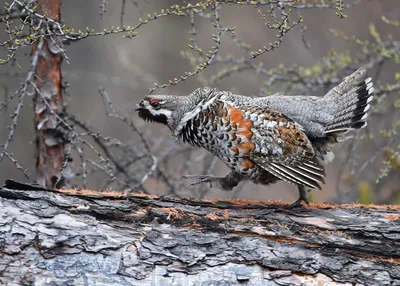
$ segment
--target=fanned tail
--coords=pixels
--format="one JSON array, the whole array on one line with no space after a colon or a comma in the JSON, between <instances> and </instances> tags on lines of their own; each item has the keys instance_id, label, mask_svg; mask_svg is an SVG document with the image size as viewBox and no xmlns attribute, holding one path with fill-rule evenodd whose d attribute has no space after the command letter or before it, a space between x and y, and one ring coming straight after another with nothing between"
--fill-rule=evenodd
<instances>
[{"instance_id":1,"label":"fanned tail","mask_svg":"<svg viewBox=\"0 0 400 286\"><path fill-rule=\"evenodd\" d=\"M332 89L324 96L323 101L326 106L326 112L332 116L332 120L325 125L325 136L312 138L312 142L318 156L323 162L327 163L333 160L334 155L331 149L332 146L351 137L345 135L348 131L365 127L367 124L366 120L368 116L368 111L372 100L373 86L372 79L367 77L367 70L362 67L347 77L337 86Z\"/></svg>"},{"instance_id":2,"label":"fanned tail","mask_svg":"<svg viewBox=\"0 0 400 286\"><path fill-rule=\"evenodd\" d=\"M357 129L365 127L367 124L366 120L372 99L373 85L371 78L366 78L366 71L364 68L360 68L351 75L345 78L343 82L329 92L326 96L328 100L333 100L335 106L334 107L333 119L326 127L325 132L328 136L332 135L337 138L352 129Z\"/></svg>"}]
</instances>

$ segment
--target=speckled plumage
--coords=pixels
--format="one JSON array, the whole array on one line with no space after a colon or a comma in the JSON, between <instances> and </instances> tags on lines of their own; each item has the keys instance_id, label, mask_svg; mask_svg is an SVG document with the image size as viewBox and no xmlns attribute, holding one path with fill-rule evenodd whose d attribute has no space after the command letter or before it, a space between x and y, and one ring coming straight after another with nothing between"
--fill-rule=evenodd
<instances>
[{"instance_id":1,"label":"speckled plumage","mask_svg":"<svg viewBox=\"0 0 400 286\"><path fill-rule=\"evenodd\" d=\"M225 190L230 190L244 179L249 179L256 183L267 184L282 180L298 185L301 196L299 200L305 200L303 187L320 188L325 176L323 163L330 157L332 145L337 144L347 131L364 126L373 87L370 79L366 79L366 69L360 68L323 97L307 96L285 96L278 94L269 97L255 98L209 88L199 88L188 96L155 95L147 96L138 106L140 118L165 124L169 127L174 138L184 143L204 148L216 156L231 169L231 173L222 178L205 175L189 175L183 177L197 179L197 183L210 182Z\"/></svg>"}]
</instances>

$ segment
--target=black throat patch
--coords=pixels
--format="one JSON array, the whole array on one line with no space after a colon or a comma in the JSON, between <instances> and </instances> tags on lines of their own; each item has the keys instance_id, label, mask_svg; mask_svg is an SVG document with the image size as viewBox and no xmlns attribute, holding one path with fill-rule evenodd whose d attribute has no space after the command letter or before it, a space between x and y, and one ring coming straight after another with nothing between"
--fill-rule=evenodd
<instances>
[{"instance_id":1,"label":"black throat patch","mask_svg":"<svg viewBox=\"0 0 400 286\"><path fill-rule=\"evenodd\" d=\"M153 115L146 109L141 109L139 112L139 117L146 121L151 122L161 123L162 124L167 125L167 117L164 115Z\"/></svg>"}]
</instances>

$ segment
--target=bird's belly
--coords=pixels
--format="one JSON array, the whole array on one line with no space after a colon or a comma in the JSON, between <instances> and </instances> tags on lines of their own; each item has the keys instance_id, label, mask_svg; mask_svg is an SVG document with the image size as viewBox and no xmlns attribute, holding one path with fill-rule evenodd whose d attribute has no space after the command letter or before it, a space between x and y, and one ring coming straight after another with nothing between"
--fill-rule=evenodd
<instances>
[{"instance_id":1,"label":"bird's belly","mask_svg":"<svg viewBox=\"0 0 400 286\"><path fill-rule=\"evenodd\" d=\"M208 140L208 142L201 142L200 146L208 151L220 159L229 169L238 173L250 179L255 179L261 171L261 167L260 167L253 161L247 156L245 156L234 154L228 144L217 139L218 140Z\"/></svg>"}]
</instances>

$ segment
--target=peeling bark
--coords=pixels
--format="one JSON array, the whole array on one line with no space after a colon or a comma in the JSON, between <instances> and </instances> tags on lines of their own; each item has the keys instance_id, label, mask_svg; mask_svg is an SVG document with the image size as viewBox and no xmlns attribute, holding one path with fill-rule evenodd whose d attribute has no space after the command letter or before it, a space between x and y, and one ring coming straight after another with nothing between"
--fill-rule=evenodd
<instances>
[{"instance_id":1,"label":"peeling bark","mask_svg":"<svg viewBox=\"0 0 400 286\"><path fill-rule=\"evenodd\" d=\"M199 201L177 198L149 196L136 194L128 195L79 190L55 190L8 181L0 191L0 282L7 285L131 285L400 285L400 206L324 205L311 204L308 208L284 209L280 203L249 201Z\"/></svg>"},{"instance_id":2,"label":"peeling bark","mask_svg":"<svg viewBox=\"0 0 400 286\"><path fill-rule=\"evenodd\" d=\"M59 119L63 110L63 101L61 83L62 78L61 73L62 52L61 47L62 43L55 37L41 39L44 45L39 45L39 41L33 46L32 55L39 53L35 72L36 76L35 81L36 91L33 98L34 104L36 139L36 162L37 182L44 186L53 187L59 178L62 186L65 178L60 178L60 172L62 168L64 160L64 140L63 135L59 129ZM41 14L44 14L51 19L58 21L60 20L60 14L61 0L38 0L38 7ZM41 29L52 29L51 25L49 22L47 26Z\"/></svg>"}]
</instances>

